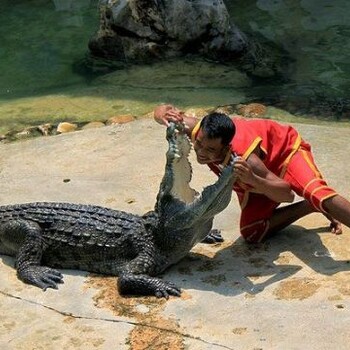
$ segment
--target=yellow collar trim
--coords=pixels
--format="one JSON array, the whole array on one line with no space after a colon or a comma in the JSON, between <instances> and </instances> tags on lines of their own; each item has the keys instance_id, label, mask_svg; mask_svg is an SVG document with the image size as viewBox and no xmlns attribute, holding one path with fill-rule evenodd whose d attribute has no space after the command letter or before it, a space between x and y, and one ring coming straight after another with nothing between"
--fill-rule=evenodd
<instances>
[{"instance_id":1,"label":"yellow collar trim","mask_svg":"<svg viewBox=\"0 0 350 350\"><path fill-rule=\"evenodd\" d=\"M192 143L194 143L196 139L196 136L199 130L201 121L199 121L195 126L192 131L191 136Z\"/></svg>"}]
</instances>

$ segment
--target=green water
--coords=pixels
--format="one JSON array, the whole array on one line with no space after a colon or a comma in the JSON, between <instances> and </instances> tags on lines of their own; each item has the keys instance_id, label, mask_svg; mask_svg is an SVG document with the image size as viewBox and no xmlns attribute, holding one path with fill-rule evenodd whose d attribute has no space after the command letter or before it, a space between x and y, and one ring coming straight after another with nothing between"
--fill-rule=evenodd
<instances>
[{"instance_id":1,"label":"green water","mask_svg":"<svg viewBox=\"0 0 350 350\"><path fill-rule=\"evenodd\" d=\"M272 41L285 50L293 61L289 66L285 74L289 81L279 87L285 95L294 96L301 101L303 96L310 96L319 101L323 99L334 100L348 99L350 88L350 67L348 63L350 56L350 23L348 19L350 14L350 2L346 0L250 0L243 1L233 0L227 2L228 7L238 26L245 32L258 34L262 37Z\"/></svg>"},{"instance_id":2,"label":"green water","mask_svg":"<svg viewBox=\"0 0 350 350\"><path fill-rule=\"evenodd\" d=\"M0 0L0 68L0 132L13 128L19 129L25 126L46 122L104 120L117 114L132 114L140 116L150 111L157 103L170 102L182 107L210 107L247 101L277 94L296 97L315 96L322 100L324 96L334 98L346 98L349 90L350 69L347 64L350 44L347 15L350 11L350 3L344 0L328 1L264 0L226 1L228 8L233 19L241 29L252 35L258 34L260 38L273 41L285 49L292 59L284 81L268 81L252 79L231 65L223 65L198 59L186 59L141 66L134 66L101 76L92 76L83 70L81 63L87 52L88 41L98 27L97 0ZM298 113L312 122L317 115ZM284 118L299 120L285 112ZM328 116L329 121L335 116Z\"/></svg>"}]
</instances>

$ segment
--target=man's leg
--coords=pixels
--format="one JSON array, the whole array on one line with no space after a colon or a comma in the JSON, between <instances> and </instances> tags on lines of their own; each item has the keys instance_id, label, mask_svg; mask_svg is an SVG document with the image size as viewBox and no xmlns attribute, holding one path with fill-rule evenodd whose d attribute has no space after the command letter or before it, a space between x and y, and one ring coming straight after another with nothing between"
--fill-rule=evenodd
<instances>
[{"instance_id":1,"label":"man's leg","mask_svg":"<svg viewBox=\"0 0 350 350\"><path fill-rule=\"evenodd\" d=\"M303 200L298 202L275 209L275 210L269 220L269 227L266 233L265 237L271 234L281 230L288 226L299 219L303 217L316 211L314 207L310 205L309 201Z\"/></svg>"},{"instance_id":2,"label":"man's leg","mask_svg":"<svg viewBox=\"0 0 350 350\"><path fill-rule=\"evenodd\" d=\"M284 227L283 222L288 223L288 218L290 214L290 223L300 218L313 212L322 212L330 222L330 228L332 233L338 234L342 233L341 222L348 226L350 222L350 203L339 195L327 185L316 165L311 150L310 145L304 143L291 159L284 175L284 179L291 184L293 190L300 196L305 198L304 204L295 207L291 206L292 211L296 209L295 213L290 212L288 209L284 212L279 213L272 219L272 230L275 224L275 229Z\"/></svg>"},{"instance_id":3,"label":"man's leg","mask_svg":"<svg viewBox=\"0 0 350 350\"><path fill-rule=\"evenodd\" d=\"M299 219L313 212L319 212L314 207L310 205L308 201L305 200L276 209L269 221L269 228L266 234L266 236L283 229ZM349 227L350 227L350 202L348 201L339 194L324 201L323 205L329 214L323 213L323 214L330 222L330 226L331 232L338 235L342 233L341 223Z\"/></svg>"},{"instance_id":4,"label":"man's leg","mask_svg":"<svg viewBox=\"0 0 350 350\"><path fill-rule=\"evenodd\" d=\"M249 202L242 212L241 219L241 233L245 240L252 243L259 242L272 234L277 232L287 227L299 219L308 215L314 212L320 212L305 199L295 203L276 208L277 204L264 196L251 194ZM336 194L335 196L324 200L323 207L329 214L322 212L330 222L330 227L332 232L338 234L342 233L340 221L347 225L343 218L345 215L350 226L350 203L343 198ZM344 214L340 209L341 206L343 208ZM332 212L337 212L337 216ZM334 198L340 197L338 200Z\"/></svg>"}]
</instances>

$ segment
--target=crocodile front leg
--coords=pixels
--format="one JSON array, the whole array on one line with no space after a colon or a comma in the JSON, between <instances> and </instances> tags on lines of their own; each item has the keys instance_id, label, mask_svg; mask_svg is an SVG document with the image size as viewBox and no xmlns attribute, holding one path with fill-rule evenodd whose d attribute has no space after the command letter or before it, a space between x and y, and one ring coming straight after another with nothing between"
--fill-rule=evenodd
<instances>
[{"instance_id":1,"label":"crocodile front leg","mask_svg":"<svg viewBox=\"0 0 350 350\"><path fill-rule=\"evenodd\" d=\"M0 232L1 230L1 239L8 247L19 245L16 261L17 275L23 282L31 284L43 289L52 288L57 289L57 283L63 283L63 275L58 271L45 266L40 265L43 249L43 245L42 231L39 225L34 222L22 220L13 220L1 225Z\"/></svg>"},{"instance_id":2,"label":"crocodile front leg","mask_svg":"<svg viewBox=\"0 0 350 350\"><path fill-rule=\"evenodd\" d=\"M153 243L149 239L147 240L139 239L134 246L134 249L139 253L134 259L130 261L118 275L118 282L117 284L120 294L149 295L153 295L157 297L164 297L168 299L169 295L180 296L181 290L175 284L150 275L156 275L163 271L169 264L167 260L158 252Z\"/></svg>"}]
</instances>

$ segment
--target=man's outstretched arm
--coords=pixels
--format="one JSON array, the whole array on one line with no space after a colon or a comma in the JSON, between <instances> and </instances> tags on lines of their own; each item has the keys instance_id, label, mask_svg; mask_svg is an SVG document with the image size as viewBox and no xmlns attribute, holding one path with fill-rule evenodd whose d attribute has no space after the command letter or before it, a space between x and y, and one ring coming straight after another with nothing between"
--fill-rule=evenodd
<instances>
[{"instance_id":1,"label":"man's outstretched arm","mask_svg":"<svg viewBox=\"0 0 350 350\"><path fill-rule=\"evenodd\" d=\"M174 106L169 104L166 104L157 106L154 110L154 119L160 124L167 126L169 125L169 122L184 122L186 126L186 133L190 138L193 129L199 121L199 119L186 115L185 113Z\"/></svg>"}]
</instances>

